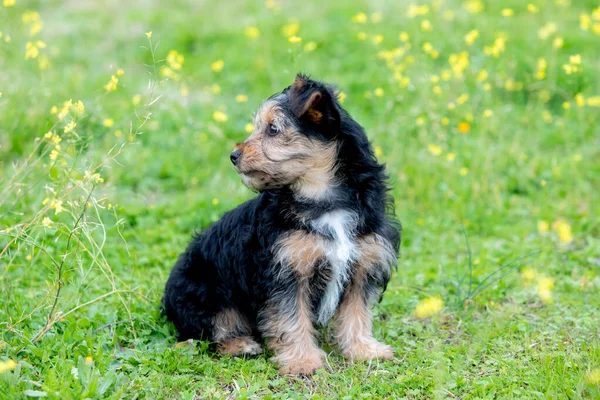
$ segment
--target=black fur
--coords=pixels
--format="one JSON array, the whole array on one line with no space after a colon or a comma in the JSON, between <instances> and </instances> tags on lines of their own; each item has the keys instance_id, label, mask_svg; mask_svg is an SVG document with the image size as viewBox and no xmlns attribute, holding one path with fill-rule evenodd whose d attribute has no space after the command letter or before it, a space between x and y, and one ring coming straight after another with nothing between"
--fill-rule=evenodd
<instances>
[{"instance_id":1,"label":"black fur","mask_svg":"<svg viewBox=\"0 0 600 400\"><path fill-rule=\"evenodd\" d=\"M213 332L213 317L220 311L233 307L247 316L256 334L267 299L285 302L296 289L293 274L281 273L282 266L273 264L272 247L283 233L296 229L312 229L294 217L300 212L308 213L313 219L326 212L338 209L352 210L359 216L358 235L376 233L388 240L397 253L400 245L400 225L394 218L393 202L386 184L387 177L384 166L378 163L365 133L361 126L349 116L337 101L332 88L305 78L310 85L307 89L306 96L316 89L324 95L318 105L325 119L319 125L296 114L298 104L288 98L289 87L278 98L281 105L300 128L302 133L323 141L337 140L337 178L340 183L335 197L325 201L298 200L289 187L263 191L255 198L226 213L219 221L195 237L178 260L168 280L163 301L164 312L177 329L178 340L195 339L211 339ZM389 280L389 267L380 273L370 277L366 290L370 292L382 293ZM312 278L314 287L322 286L327 276L326 271ZM315 290L312 298L314 308L318 306L320 290Z\"/></svg>"}]
</instances>

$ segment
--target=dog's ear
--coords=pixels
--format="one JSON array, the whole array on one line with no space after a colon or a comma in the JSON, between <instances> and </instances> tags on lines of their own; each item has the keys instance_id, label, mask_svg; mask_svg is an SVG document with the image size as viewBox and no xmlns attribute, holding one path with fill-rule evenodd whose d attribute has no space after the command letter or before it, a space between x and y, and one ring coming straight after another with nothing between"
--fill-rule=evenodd
<instances>
[{"instance_id":1,"label":"dog's ear","mask_svg":"<svg viewBox=\"0 0 600 400\"><path fill-rule=\"evenodd\" d=\"M289 90L289 98L292 110L298 119L305 119L315 124L322 126L329 126L339 121L339 112L335 103L335 100L331 92L325 85L310 79L299 73Z\"/></svg>"}]
</instances>

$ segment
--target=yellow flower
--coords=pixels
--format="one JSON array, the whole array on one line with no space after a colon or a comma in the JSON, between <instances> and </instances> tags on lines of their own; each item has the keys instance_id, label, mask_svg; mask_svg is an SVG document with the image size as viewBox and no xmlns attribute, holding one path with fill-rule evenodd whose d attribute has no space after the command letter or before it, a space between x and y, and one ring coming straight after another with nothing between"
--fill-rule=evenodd
<instances>
[{"instance_id":1,"label":"yellow flower","mask_svg":"<svg viewBox=\"0 0 600 400\"><path fill-rule=\"evenodd\" d=\"M540 234L544 234L548 232L549 230L549 223L543 220L539 220L537 226L538 231Z\"/></svg>"},{"instance_id":2,"label":"yellow flower","mask_svg":"<svg viewBox=\"0 0 600 400\"><path fill-rule=\"evenodd\" d=\"M219 85L215 83L211 87L211 92L215 95L219 95L221 93L221 89Z\"/></svg>"},{"instance_id":3,"label":"yellow flower","mask_svg":"<svg viewBox=\"0 0 600 400\"><path fill-rule=\"evenodd\" d=\"M493 116L493 111L489 109L486 109L483 114L485 116L483 117L489 118Z\"/></svg>"},{"instance_id":4,"label":"yellow flower","mask_svg":"<svg viewBox=\"0 0 600 400\"><path fill-rule=\"evenodd\" d=\"M464 122L459 123L458 128L459 132L464 134L469 132L470 130L470 125L468 122Z\"/></svg>"},{"instance_id":5,"label":"yellow flower","mask_svg":"<svg viewBox=\"0 0 600 400\"><path fill-rule=\"evenodd\" d=\"M547 277L543 277L538 280L537 285L537 291L539 296L544 303L548 303L552 301L553 297L552 296L552 291L554 284L554 279Z\"/></svg>"},{"instance_id":6,"label":"yellow flower","mask_svg":"<svg viewBox=\"0 0 600 400\"><path fill-rule=\"evenodd\" d=\"M11 7L15 5L15 0L4 0L3 2L3 6L6 7ZM13 362L14 364L14 361Z\"/></svg>"},{"instance_id":7,"label":"yellow flower","mask_svg":"<svg viewBox=\"0 0 600 400\"><path fill-rule=\"evenodd\" d=\"M553 41L553 48L558 49L563 47L564 43L564 42L563 38L559 37L556 37Z\"/></svg>"},{"instance_id":8,"label":"yellow flower","mask_svg":"<svg viewBox=\"0 0 600 400\"><path fill-rule=\"evenodd\" d=\"M217 72L221 72L224 67L224 61L222 60L218 60L211 63L211 67L212 71Z\"/></svg>"},{"instance_id":9,"label":"yellow flower","mask_svg":"<svg viewBox=\"0 0 600 400\"><path fill-rule=\"evenodd\" d=\"M429 6L425 4L425 5L418 6L414 4L410 4L407 10L407 16L410 18L415 18L416 16L420 16L428 14L430 10Z\"/></svg>"},{"instance_id":10,"label":"yellow flower","mask_svg":"<svg viewBox=\"0 0 600 400\"><path fill-rule=\"evenodd\" d=\"M103 120L103 125L106 127L112 127L114 124L114 120L111 118L107 118Z\"/></svg>"},{"instance_id":11,"label":"yellow flower","mask_svg":"<svg viewBox=\"0 0 600 400\"><path fill-rule=\"evenodd\" d=\"M465 103L469 100L469 95L465 93L466 94L463 94L457 98L457 103L461 105Z\"/></svg>"},{"instance_id":12,"label":"yellow flower","mask_svg":"<svg viewBox=\"0 0 600 400\"><path fill-rule=\"evenodd\" d=\"M357 23L363 24L367 22L367 16L364 12L360 12L358 13L352 17L352 22Z\"/></svg>"},{"instance_id":13,"label":"yellow flower","mask_svg":"<svg viewBox=\"0 0 600 400\"><path fill-rule=\"evenodd\" d=\"M26 44L26 48L25 59L33 59L37 58L40 52L39 51L40 48L45 48L46 44L44 42L37 40L39 41L33 42L27 42Z\"/></svg>"},{"instance_id":14,"label":"yellow flower","mask_svg":"<svg viewBox=\"0 0 600 400\"><path fill-rule=\"evenodd\" d=\"M581 63L581 56L580 54L570 55L569 60L570 64L575 65L580 65Z\"/></svg>"},{"instance_id":15,"label":"yellow flower","mask_svg":"<svg viewBox=\"0 0 600 400\"><path fill-rule=\"evenodd\" d=\"M228 120L228 116L224 113L220 111L215 111L213 114L213 119L218 122L225 122Z\"/></svg>"},{"instance_id":16,"label":"yellow flower","mask_svg":"<svg viewBox=\"0 0 600 400\"><path fill-rule=\"evenodd\" d=\"M383 97L384 95L384 90L381 88L379 87L374 90L374 92L375 96L379 97Z\"/></svg>"},{"instance_id":17,"label":"yellow flower","mask_svg":"<svg viewBox=\"0 0 600 400\"><path fill-rule=\"evenodd\" d=\"M244 94L238 94L235 99L236 99L236 102L241 103L247 102L248 98L248 96Z\"/></svg>"},{"instance_id":18,"label":"yellow flower","mask_svg":"<svg viewBox=\"0 0 600 400\"><path fill-rule=\"evenodd\" d=\"M509 17L513 15L514 15L514 10L509 8L506 8L501 11L501 12L504 17Z\"/></svg>"},{"instance_id":19,"label":"yellow flower","mask_svg":"<svg viewBox=\"0 0 600 400\"><path fill-rule=\"evenodd\" d=\"M463 7L470 13L476 14L482 12L484 8L484 6L481 0L467 0L464 4L463 2Z\"/></svg>"},{"instance_id":20,"label":"yellow flower","mask_svg":"<svg viewBox=\"0 0 600 400\"><path fill-rule=\"evenodd\" d=\"M591 96L593 97L589 97L586 102L588 106L595 107L600 107L600 96Z\"/></svg>"},{"instance_id":21,"label":"yellow flower","mask_svg":"<svg viewBox=\"0 0 600 400\"><path fill-rule=\"evenodd\" d=\"M429 144L428 147L428 148L429 151L432 155L437 156L441 155L442 151L441 147L437 145L433 144Z\"/></svg>"},{"instance_id":22,"label":"yellow flower","mask_svg":"<svg viewBox=\"0 0 600 400\"><path fill-rule=\"evenodd\" d=\"M449 57L449 63L452 70L456 78L461 78L465 70L469 65L469 54L466 52L462 52L458 54L451 54Z\"/></svg>"},{"instance_id":23,"label":"yellow flower","mask_svg":"<svg viewBox=\"0 0 600 400\"><path fill-rule=\"evenodd\" d=\"M383 35L376 35L373 40L375 44L379 44L383 41L384 37Z\"/></svg>"},{"instance_id":24,"label":"yellow flower","mask_svg":"<svg viewBox=\"0 0 600 400\"><path fill-rule=\"evenodd\" d=\"M469 171L468 168L464 167L462 167L459 172L461 176L465 176L467 175Z\"/></svg>"},{"instance_id":25,"label":"yellow flower","mask_svg":"<svg viewBox=\"0 0 600 400\"><path fill-rule=\"evenodd\" d=\"M10 359L7 361L1 361L0 364L0 374L10 370L14 370L15 369L17 364L14 360ZM14 0L11 1L13 3L7 6L7 2L12 0L10 0L4 0L4 6L6 7L14 5Z\"/></svg>"},{"instance_id":26,"label":"yellow flower","mask_svg":"<svg viewBox=\"0 0 600 400\"><path fill-rule=\"evenodd\" d=\"M547 61L543 58L539 58L538 61L538 70L536 75L537 79L543 79L546 77Z\"/></svg>"},{"instance_id":27,"label":"yellow flower","mask_svg":"<svg viewBox=\"0 0 600 400\"><path fill-rule=\"evenodd\" d=\"M456 156L455 154L450 152L446 156L447 161L451 162L455 160Z\"/></svg>"},{"instance_id":28,"label":"yellow flower","mask_svg":"<svg viewBox=\"0 0 600 400\"><path fill-rule=\"evenodd\" d=\"M472 45L479 36L479 31L476 29L472 30L465 36L465 41L469 46Z\"/></svg>"},{"instance_id":29,"label":"yellow flower","mask_svg":"<svg viewBox=\"0 0 600 400\"><path fill-rule=\"evenodd\" d=\"M345 92L341 91L340 91L337 96L338 101L343 104L347 96L346 96Z\"/></svg>"},{"instance_id":30,"label":"yellow flower","mask_svg":"<svg viewBox=\"0 0 600 400\"><path fill-rule=\"evenodd\" d=\"M152 31L148 31L150 32L146 32L145 34L149 40L150 39L152 38Z\"/></svg>"},{"instance_id":31,"label":"yellow flower","mask_svg":"<svg viewBox=\"0 0 600 400\"><path fill-rule=\"evenodd\" d=\"M64 211L64 209L62 205L62 200L54 200L50 207L53 209L55 209L55 214L58 214Z\"/></svg>"},{"instance_id":32,"label":"yellow flower","mask_svg":"<svg viewBox=\"0 0 600 400\"><path fill-rule=\"evenodd\" d=\"M308 53L314 51L317 47L317 46L316 42L312 41L308 41L304 46L304 51Z\"/></svg>"},{"instance_id":33,"label":"yellow flower","mask_svg":"<svg viewBox=\"0 0 600 400\"><path fill-rule=\"evenodd\" d=\"M487 80L489 75L488 74L487 70L483 69L482 69L478 72L477 76L477 80L481 82L485 81Z\"/></svg>"},{"instance_id":34,"label":"yellow flower","mask_svg":"<svg viewBox=\"0 0 600 400\"><path fill-rule=\"evenodd\" d=\"M535 270L529 267L525 267L522 272L521 274L526 284L528 284L536 279L538 274Z\"/></svg>"},{"instance_id":35,"label":"yellow flower","mask_svg":"<svg viewBox=\"0 0 600 400\"><path fill-rule=\"evenodd\" d=\"M434 315L438 313L442 310L444 304L442 300L439 296L434 296L436 297L431 297L421 300L416 307L414 313L416 317L421 319L429 317Z\"/></svg>"},{"instance_id":36,"label":"yellow flower","mask_svg":"<svg viewBox=\"0 0 600 400\"><path fill-rule=\"evenodd\" d=\"M175 50L170 50L167 56L166 60L170 68L174 70L181 70L185 59L184 56L179 53Z\"/></svg>"},{"instance_id":37,"label":"yellow flower","mask_svg":"<svg viewBox=\"0 0 600 400\"><path fill-rule=\"evenodd\" d=\"M452 72L449 70L446 69L442 70L440 75L442 80L444 81L448 81L450 80L452 76Z\"/></svg>"},{"instance_id":38,"label":"yellow flower","mask_svg":"<svg viewBox=\"0 0 600 400\"><path fill-rule=\"evenodd\" d=\"M248 133L252 133L254 129L254 127L253 123L250 122L245 125L245 131Z\"/></svg>"},{"instance_id":39,"label":"yellow flower","mask_svg":"<svg viewBox=\"0 0 600 400\"><path fill-rule=\"evenodd\" d=\"M381 147L379 146L375 146L374 149L375 156L379 158L380 157L383 155L383 151Z\"/></svg>"},{"instance_id":40,"label":"yellow flower","mask_svg":"<svg viewBox=\"0 0 600 400\"><path fill-rule=\"evenodd\" d=\"M445 117L444 116L441 120L441 124L444 126L445 126L449 125L450 121L449 118Z\"/></svg>"},{"instance_id":41,"label":"yellow flower","mask_svg":"<svg viewBox=\"0 0 600 400\"><path fill-rule=\"evenodd\" d=\"M568 244L568 243L572 242L573 238L571 227L568 222L567 222L563 220L556 221L553 227L557 232L559 237L559 241L564 244Z\"/></svg>"},{"instance_id":42,"label":"yellow flower","mask_svg":"<svg viewBox=\"0 0 600 400\"><path fill-rule=\"evenodd\" d=\"M85 359L85 363L89 365L90 364L94 361L93 360L91 356L87 356Z\"/></svg>"},{"instance_id":43,"label":"yellow flower","mask_svg":"<svg viewBox=\"0 0 600 400\"><path fill-rule=\"evenodd\" d=\"M115 75L111 75L111 79L110 80L104 87L107 92L114 91L118 90L117 89L119 80L118 79Z\"/></svg>"},{"instance_id":44,"label":"yellow flower","mask_svg":"<svg viewBox=\"0 0 600 400\"><path fill-rule=\"evenodd\" d=\"M399 37L400 41L404 42L408 42L409 40L409 36L407 32L401 32L399 35Z\"/></svg>"},{"instance_id":45,"label":"yellow flower","mask_svg":"<svg viewBox=\"0 0 600 400\"><path fill-rule=\"evenodd\" d=\"M422 31L432 31L433 29L432 25L430 21L425 19L426 20L422 20L420 26Z\"/></svg>"},{"instance_id":46,"label":"yellow flower","mask_svg":"<svg viewBox=\"0 0 600 400\"><path fill-rule=\"evenodd\" d=\"M284 36L289 38L296 35L299 31L300 27L298 23L291 23L286 25L285 25L282 30Z\"/></svg>"},{"instance_id":47,"label":"yellow flower","mask_svg":"<svg viewBox=\"0 0 600 400\"><path fill-rule=\"evenodd\" d=\"M121 137L122 135L122 131L120 130L115 130L114 134L116 138L117 137Z\"/></svg>"},{"instance_id":48,"label":"yellow flower","mask_svg":"<svg viewBox=\"0 0 600 400\"><path fill-rule=\"evenodd\" d=\"M77 125L75 121L70 121L64 128L64 133L68 133L74 130Z\"/></svg>"},{"instance_id":49,"label":"yellow flower","mask_svg":"<svg viewBox=\"0 0 600 400\"><path fill-rule=\"evenodd\" d=\"M288 41L293 44L296 44L301 42L302 40L302 38L297 36L292 36L288 38Z\"/></svg>"},{"instance_id":50,"label":"yellow flower","mask_svg":"<svg viewBox=\"0 0 600 400\"><path fill-rule=\"evenodd\" d=\"M547 39L553 34L557 31L557 25L554 23L550 22L546 24L538 31L538 35L540 39L545 40Z\"/></svg>"},{"instance_id":51,"label":"yellow flower","mask_svg":"<svg viewBox=\"0 0 600 400\"><path fill-rule=\"evenodd\" d=\"M580 27L581 29L586 31L589 30L589 29L591 25L591 18L589 15L585 14L580 14Z\"/></svg>"},{"instance_id":52,"label":"yellow flower","mask_svg":"<svg viewBox=\"0 0 600 400\"><path fill-rule=\"evenodd\" d=\"M596 370L589 371L585 376L585 380L586 384L591 385L596 385L600 384L600 369L594 369Z\"/></svg>"},{"instance_id":53,"label":"yellow flower","mask_svg":"<svg viewBox=\"0 0 600 400\"><path fill-rule=\"evenodd\" d=\"M268 9L277 9L279 8L279 4L274 0L266 0L265 3L265 7Z\"/></svg>"},{"instance_id":54,"label":"yellow flower","mask_svg":"<svg viewBox=\"0 0 600 400\"><path fill-rule=\"evenodd\" d=\"M45 217L42 222L42 225L47 228L51 226L53 222L52 221L49 217Z\"/></svg>"},{"instance_id":55,"label":"yellow flower","mask_svg":"<svg viewBox=\"0 0 600 400\"><path fill-rule=\"evenodd\" d=\"M254 26L249 26L244 29L244 33L246 37L251 38L257 38L260 36L260 32L258 28Z\"/></svg>"},{"instance_id":56,"label":"yellow flower","mask_svg":"<svg viewBox=\"0 0 600 400\"><path fill-rule=\"evenodd\" d=\"M82 101L80 100L79 99L72 107L72 108L75 113L75 114L80 115L85 111L85 107Z\"/></svg>"},{"instance_id":57,"label":"yellow flower","mask_svg":"<svg viewBox=\"0 0 600 400\"><path fill-rule=\"evenodd\" d=\"M585 98L583 94L579 93L575 96L575 99L576 103L579 107L583 107L585 104Z\"/></svg>"},{"instance_id":58,"label":"yellow flower","mask_svg":"<svg viewBox=\"0 0 600 400\"><path fill-rule=\"evenodd\" d=\"M439 95L443 94L441 93L443 92L441 87L437 85L432 88L434 94Z\"/></svg>"},{"instance_id":59,"label":"yellow flower","mask_svg":"<svg viewBox=\"0 0 600 400\"><path fill-rule=\"evenodd\" d=\"M451 111L455 110L456 106L453 102L450 102L449 104L448 102L447 109Z\"/></svg>"},{"instance_id":60,"label":"yellow flower","mask_svg":"<svg viewBox=\"0 0 600 400\"><path fill-rule=\"evenodd\" d=\"M219 204L219 200L217 198L213 198L211 202L213 206L217 206Z\"/></svg>"},{"instance_id":61,"label":"yellow flower","mask_svg":"<svg viewBox=\"0 0 600 400\"><path fill-rule=\"evenodd\" d=\"M121 76L125 74L123 73L125 73L123 69L119 68L116 72L117 76Z\"/></svg>"},{"instance_id":62,"label":"yellow flower","mask_svg":"<svg viewBox=\"0 0 600 400\"><path fill-rule=\"evenodd\" d=\"M528 4L527 8L530 13L537 13L539 10L540 9L533 4Z\"/></svg>"},{"instance_id":63,"label":"yellow flower","mask_svg":"<svg viewBox=\"0 0 600 400\"><path fill-rule=\"evenodd\" d=\"M358 32L357 37L360 40L365 40L367 38L367 34L366 33L361 31L362 32Z\"/></svg>"}]
</instances>

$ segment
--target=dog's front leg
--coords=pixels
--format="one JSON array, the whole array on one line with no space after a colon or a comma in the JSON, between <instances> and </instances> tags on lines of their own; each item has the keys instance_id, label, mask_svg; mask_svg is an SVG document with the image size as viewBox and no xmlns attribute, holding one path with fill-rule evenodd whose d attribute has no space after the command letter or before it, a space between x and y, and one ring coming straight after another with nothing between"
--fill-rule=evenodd
<instances>
[{"instance_id":1,"label":"dog's front leg","mask_svg":"<svg viewBox=\"0 0 600 400\"><path fill-rule=\"evenodd\" d=\"M273 292L266 308L261 313L263 335L267 338L268 345L275 353L273 360L279 365L281 374L310 375L323 366L323 361L325 354L317 345L315 337L315 330L312 320L312 314L309 301L309 292L308 279L295 277L290 275L283 285Z\"/></svg>"}]
</instances>

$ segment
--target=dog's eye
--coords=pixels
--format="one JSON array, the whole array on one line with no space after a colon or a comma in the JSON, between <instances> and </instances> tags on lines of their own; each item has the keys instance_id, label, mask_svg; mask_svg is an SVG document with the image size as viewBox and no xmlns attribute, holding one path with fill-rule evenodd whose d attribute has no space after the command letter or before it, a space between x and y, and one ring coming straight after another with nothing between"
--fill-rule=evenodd
<instances>
[{"instance_id":1,"label":"dog's eye","mask_svg":"<svg viewBox=\"0 0 600 400\"><path fill-rule=\"evenodd\" d=\"M269 135L274 136L278 134L279 132L279 128L276 126L272 124L270 124L268 130Z\"/></svg>"}]
</instances>

